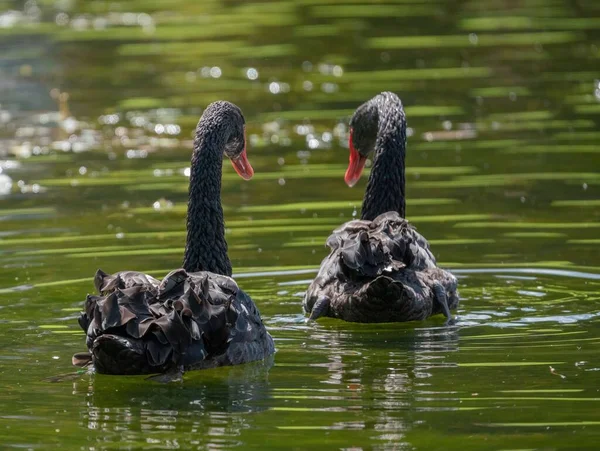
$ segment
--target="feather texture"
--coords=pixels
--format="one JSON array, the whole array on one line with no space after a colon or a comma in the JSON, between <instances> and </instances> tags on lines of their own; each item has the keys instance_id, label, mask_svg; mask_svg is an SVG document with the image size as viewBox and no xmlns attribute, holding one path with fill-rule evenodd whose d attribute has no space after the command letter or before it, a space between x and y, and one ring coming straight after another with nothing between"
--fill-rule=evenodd
<instances>
[{"instance_id":1,"label":"feather texture","mask_svg":"<svg viewBox=\"0 0 600 451\"><path fill-rule=\"evenodd\" d=\"M273 340L266 330L255 305L230 277L232 269L227 252L220 195L223 154L228 156L239 174L247 179L252 176L253 170L246 158L244 120L241 110L229 102L217 101L207 107L197 126L191 165L187 226L188 231L182 269L173 270L161 281L142 273L131 271L123 271L111 275L99 270L93 279L98 295L88 296L79 323L87 335L88 353L79 353L73 356L73 364L84 367L92 362L98 372L113 374L175 373L182 369L195 369L238 364L265 358L274 352Z\"/></svg>"},{"instance_id":2,"label":"feather texture","mask_svg":"<svg viewBox=\"0 0 600 451\"><path fill-rule=\"evenodd\" d=\"M439 268L426 240L405 218L405 183L406 119L402 103L395 93L383 92L357 108L350 122L351 128L350 140L351 162L348 171L353 172L352 160L365 159L374 151L373 165L363 200L361 219L348 222L334 231L327 241L330 253L322 262L318 275L308 288L303 303L304 310L313 320L323 315L356 322L381 322L423 320L436 313L443 313L450 319L450 310L458 306L457 280L453 275ZM362 165L349 180L354 184L358 179Z\"/></svg>"},{"instance_id":3,"label":"feather texture","mask_svg":"<svg viewBox=\"0 0 600 451\"><path fill-rule=\"evenodd\" d=\"M183 268L171 272L160 282L152 277L142 273L126 271L110 275L99 270L95 278L99 296L88 296L85 309L78 321L87 334L87 343L97 371L101 373L118 374L139 374L165 372L170 368L182 365L186 370L238 364L262 359L274 352L273 340L265 329L256 306L230 277L207 272L187 273Z\"/></svg>"},{"instance_id":4,"label":"feather texture","mask_svg":"<svg viewBox=\"0 0 600 451\"><path fill-rule=\"evenodd\" d=\"M447 290L449 308L454 310L458 306L457 282L455 277L447 271L437 268L435 259L425 238L396 212L388 212L376 217L373 221L361 220L350 221L334 231L326 242L331 251L323 261L317 276L308 289L303 304L305 312L309 313L320 296L330 298L330 305L326 315L356 322L373 322L421 320L443 311L435 300L434 284L439 283Z\"/></svg>"}]
</instances>

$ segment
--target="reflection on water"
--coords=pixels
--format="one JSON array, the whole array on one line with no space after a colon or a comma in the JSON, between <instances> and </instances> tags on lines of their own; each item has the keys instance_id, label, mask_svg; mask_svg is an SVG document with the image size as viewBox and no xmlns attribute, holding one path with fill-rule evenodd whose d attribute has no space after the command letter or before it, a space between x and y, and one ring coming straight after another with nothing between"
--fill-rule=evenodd
<instances>
[{"instance_id":1,"label":"reflection on water","mask_svg":"<svg viewBox=\"0 0 600 451\"><path fill-rule=\"evenodd\" d=\"M484 436L499 444L512 436L496 429L521 430L518 438L534 445L540 440L537 431L559 428L548 440L562 436L559 429L578 430L594 426L597 370L596 347L600 337L594 332L598 295L579 289L589 273L570 278L540 270L497 269L493 274L477 269L458 270L465 295L456 327L443 327L443 317L416 324L352 324L328 319L318 323L305 323L298 313L299 295L278 289L304 281L306 270L288 270L242 278L265 312L265 320L276 339L277 353L271 362L187 373L183 384L157 384L141 377L79 376L74 382L40 383L47 374L70 370L70 353L81 348L82 336L74 325L77 301L56 302L49 314L26 322L10 321L0 324L4 349L0 365L10 382L10 389L0 400L12 413L1 418L10 425L13 419L32 414L31 421L45 421L49 406L61 406L52 430L40 427L37 438L44 444L54 429L80 434L76 441L61 437L63 443L78 444L83 438L89 447L153 445L160 448L261 446L268 436L272 447L284 446L291 439L307 445L313 440L327 440L328 446L390 449L425 446L431 440L444 444L444 433L425 439L432 429L447 430L475 444ZM56 287L48 286L35 290L49 298L59 298L65 286L82 285L81 281ZM9 312L31 308L44 301L36 296L24 304L11 306ZM585 297L591 308L574 308ZM14 333L19 337L19 344L9 340ZM8 435L16 443L22 443L17 435ZM540 419L540 408L550 413Z\"/></svg>"},{"instance_id":2,"label":"reflection on water","mask_svg":"<svg viewBox=\"0 0 600 451\"><path fill-rule=\"evenodd\" d=\"M116 387L112 379L97 375L73 383L73 395L85 399L86 409L80 413L84 426L97 436L98 446L108 446L112 445L131 446L142 443L162 449L176 449L183 446L202 445L207 447L218 446L236 446L241 444L239 437L242 431L251 427L247 416L266 410L270 396L268 371L274 362L270 361L247 365L242 368L227 368L223 374L201 377L196 373L191 373L184 384L157 384L143 381L139 378L130 378ZM164 437L171 430L175 437Z\"/></svg>"},{"instance_id":3,"label":"reflection on water","mask_svg":"<svg viewBox=\"0 0 600 451\"><path fill-rule=\"evenodd\" d=\"M32 449L232 448L425 449L594 449L599 428L597 392L600 296L598 247L600 75L600 12L596 1L536 0L334 2L329 0L161 2L0 2L0 373L4 382L0 402L0 440L5 447ZM191 133L206 103L222 98L240 104L246 116L249 157L257 173L251 182L242 184L229 167L224 167L223 198L229 247L237 279L258 304L279 349L272 363L188 373L181 384L163 385L140 379L77 374L70 365L70 355L83 349L83 338L75 320L98 266L110 272L128 268L162 276L180 263L183 250ZM326 250L323 243L334 227L358 215L364 185L348 190L342 179L347 162L348 117L359 104L382 90L393 90L403 98L408 118L407 193L408 217L429 240L439 261L459 276L462 300L456 327L444 329L442 317L415 324L360 325L326 319L316 324L305 323L299 303ZM72 375L53 383L46 378L65 373Z\"/></svg>"},{"instance_id":4,"label":"reflection on water","mask_svg":"<svg viewBox=\"0 0 600 451\"><path fill-rule=\"evenodd\" d=\"M392 347L392 340L375 341L372 332L312 331L310 351L315 353L311 362L306 362L308 379L298 385L293 374L299 366L286 362L269 370L270 364L253 364L220 372L190 373L183 384L160 385L148 383L140 384L138 378L123 379L116 387L114 379L96 375L73 383L73 395L85 400L85 407L80 414L84 425L96 435L99 447L119 443L130 446L140 441L166 448L192 446L243 446L242 436L259 429L283 431L314 430L371 430L376 434L372 439L385 443L404 442L404 433L412 430L413 422L403 416L398 417L394 412L411 410L426 411L428 407L418 407L418 401L427 399L427 394L433 394L427 381L433 369L456 366L451 355L459 349L457 331L420 329L414 333L408 329L406 338ZM458 398L449 393L444 395L448 405L435 410L457 410ZM374 362L364 357L368 354L379 355L378 366L384 361L389 368L382 372L374 370ZM265 426L256 425L256 417L264 417ZM178 439L164 437L169 430Z\"/></svg>"}]
</instances>

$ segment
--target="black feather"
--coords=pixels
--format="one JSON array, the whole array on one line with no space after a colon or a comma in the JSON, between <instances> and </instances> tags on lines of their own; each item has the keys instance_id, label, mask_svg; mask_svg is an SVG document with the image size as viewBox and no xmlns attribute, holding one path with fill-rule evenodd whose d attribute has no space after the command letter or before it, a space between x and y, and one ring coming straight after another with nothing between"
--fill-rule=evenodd
<instances>
[{"instance_id":1,"label":"black feather","mask_svg":"<svg viewBox=\"0 0 600 451\"><path fill-rule=\"evenodd\" d=\"M394 93L384 92L359 107L351 119L353 146L364 158L372 150L376 151L363 202L361 219L348 222L335 230L326 241L331 253L322 261L318 275L308 288L303 303L303 310L310 315L318 299L328 299L328 307L323 314L354 322L379 322L420 320L444 311L434 289L439 284L445 289L449 309L455 309L458 304L457 281L453 275L439 268L426 240L405 219L405 182L406 122L401 101Z\"/></svg>"}]
</instances>

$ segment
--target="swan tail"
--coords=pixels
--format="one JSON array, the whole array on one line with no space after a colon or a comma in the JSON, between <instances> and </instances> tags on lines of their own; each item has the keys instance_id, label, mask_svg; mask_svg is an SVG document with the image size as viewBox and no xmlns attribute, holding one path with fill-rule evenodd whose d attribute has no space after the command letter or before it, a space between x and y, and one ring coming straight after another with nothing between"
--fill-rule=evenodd
<instances>
[{"instance_id":1,"label":"swan tail","mask_svg":"<svg viewBox=\"0 0 600 451\"><path fill-rule=\"evenodd\" d=\"M381 321L383 311L387 316L386 317L389 321L402 322L426 319L431 313L431 302L416 293L414 287L386 276L382 276L377 278L362 289L357 296L357 297L364 306L365 310Z\"/></svg>"},{"instance_id":2,"label":"swan tail","mask_svg":"<svg viewBox=\"0 0 600 451\"><path fill-rule=\"evenodd\" d=\"M146 345L142 340L110 334L105 334L100 336L95 340L91 351L93 358L94 367L98 373L126 375L156 373L163 372L168 366L154 366L150 365L146 352Z\"/></svg>"}]
</instances>

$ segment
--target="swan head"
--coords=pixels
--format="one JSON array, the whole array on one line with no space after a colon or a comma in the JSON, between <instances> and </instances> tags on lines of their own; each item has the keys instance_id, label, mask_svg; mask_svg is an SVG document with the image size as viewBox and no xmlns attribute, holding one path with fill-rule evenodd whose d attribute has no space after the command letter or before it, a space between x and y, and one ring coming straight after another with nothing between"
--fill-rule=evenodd
<instances>
[{"instance_id":1,"label":"swan head","mask_svg":"<svg viewBox=\"0 0 600 451\"><path fill-rule=\"evenodd\" d=\"M350 121L350 136L349 141L350 155L348 168L345 175L345 181L351 187L358 182L368 157L374 151L379 152L391 146L404 153L405 147L406 122L401 100L395 93L386 91L375 96L357 108ZM402 154L402 165L404 160Z\"/></svg>"},{"instance_id":2,"label":"swan head","mask_svg":"<svg viewBox=\"0 0 600 451\"><path fill-rule=\"evenodd\" d=\"M360 178L368 157L375 148L378 129L378 109L374 98L363 104L357 108L350 121L350 129L349 146L350 152L349 159L349 163L344 180L349 187L354 186Z\"/></svg>"},{"instance_id":3,"label":"swan head","mask_svg":"<svg viewBox=\"0 0 600 451\"><path fill-rule=\"evenodd\" d=\"M241 109L234 104L226 101L217 101L208 106L203 116L205 115L210 118L214 118L214 122L221 125L219 128L222 132L226 140L224 148L224 153L230 160L235 170L243 179L248 180L253 177L254 171L247 157L246 146L245 120L243 115Z\"/></svg>"}]
</instances>

